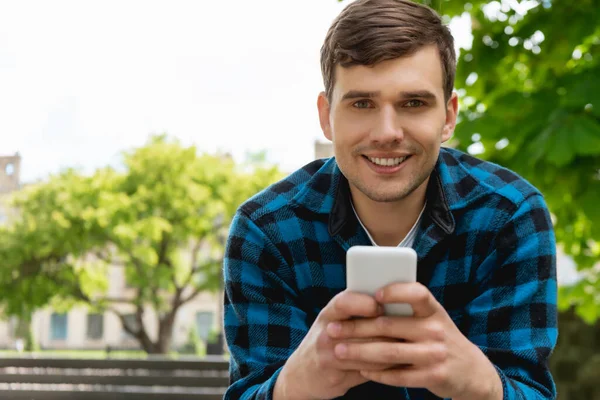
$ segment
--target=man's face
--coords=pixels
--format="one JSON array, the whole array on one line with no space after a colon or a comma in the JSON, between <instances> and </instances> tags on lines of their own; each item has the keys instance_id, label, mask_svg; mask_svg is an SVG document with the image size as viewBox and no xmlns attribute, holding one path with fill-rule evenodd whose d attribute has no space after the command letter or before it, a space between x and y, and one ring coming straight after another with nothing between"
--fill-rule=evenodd
<instances>
[{"instance_id":1,"label":"man's face","mask_svg":"<svg viewBox=\"0 0 600 400\"><path fill-rule=\"evenodd\" d=\"M455 93L447 104L444 97L441 60L436 46L427 46L410 56L384 61L374 66L354 66L346 68L336 66L334 87L330 104L324 93L320 94L318 103L321 126L326 137L333 142L337 163L350 184L353 194L356 189L375 202L391 202L401 200L426 183L437 161L441 144L451 137L455 124L457 112L457 99Z\"/></svg>"}]
</instances>

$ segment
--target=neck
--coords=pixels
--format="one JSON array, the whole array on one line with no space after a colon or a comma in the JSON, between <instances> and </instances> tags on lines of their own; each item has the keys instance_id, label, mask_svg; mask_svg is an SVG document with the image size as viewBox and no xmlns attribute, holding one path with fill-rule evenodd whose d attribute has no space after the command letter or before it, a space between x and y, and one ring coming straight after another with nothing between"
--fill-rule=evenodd
<instances>
[{"instance_id":1,"label":"neck","mask_svg":"<svg viewBox=\"0 0 600 400\"><path fill-rule=\"evenodd\" d=\"M352 185L350 185L350 190L354 206L357 214L377 245L382 246L397 246L407 235L416 222L425 204L427 186L429 178L425 182L406 197L400 200L392 202L380 202L374 201L369 198Z\"/></svg>"}]
</instances>

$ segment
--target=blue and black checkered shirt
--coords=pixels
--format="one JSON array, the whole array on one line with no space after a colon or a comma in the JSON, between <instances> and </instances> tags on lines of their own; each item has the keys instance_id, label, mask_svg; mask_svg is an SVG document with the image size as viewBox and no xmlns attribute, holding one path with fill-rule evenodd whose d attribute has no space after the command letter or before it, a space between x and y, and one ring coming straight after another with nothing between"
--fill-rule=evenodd
<instances>
[{"instance_id":1,"label":"blue and black checkered shirt","mask_svg":"<svg viewBox=\"0 0 600 400\"><path fill-rule=\"evenodd\" d=\"M466 337L482 349L496 367L503 383L505 399L552 399L556 396L554 383L548 368L548 359L557 341L557 320L556 249L551 220L542 195L519 176L494 164L482 161L455 150L442 148L427 189L427 206L414 246L418 254L418 281L428 287ZM224 264L225 294L224 318L226 338L231 355L230 374L231 384L226 393L226 399L271 399L275 382L281 368L300 343L319 313L332 298L346 287L345 262L346 251L353 245L370 245L369 239L351 209L348 182L341 173L334 159L314 161L245 202L239 209L232 223ZM418 400L439 398L424 389L399 388L368 382L349 390L344 399L405 399Z\"/></svg>"}]
</instances>

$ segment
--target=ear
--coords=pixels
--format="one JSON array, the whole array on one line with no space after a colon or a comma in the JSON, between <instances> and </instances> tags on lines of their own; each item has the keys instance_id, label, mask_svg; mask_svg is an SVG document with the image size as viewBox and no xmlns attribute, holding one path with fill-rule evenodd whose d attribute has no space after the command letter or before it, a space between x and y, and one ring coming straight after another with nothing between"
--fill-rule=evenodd
<instances>
[{"instance_id":1,"label":"ear","mask_svg":"<svg viewBox=\"0 0 600 400\"><path fill-rule=\"evenodd\" d=\"M447 103L446 118L442 133L442 142L446 142L451 138L453 134L455 129L458 111L458 98L456 92L453 92L451 97Z\"/></svg>"},{"instance_id":2,"label":"ear","mask_svg":"<svg viewBox=\"0 0 600 400\"><path fill-rule=\"evenodd\" d=\"M328 140L332 141L332 131L330 121L330 105L325 92L321 92L318 97L317 105L318 109L319 117L320 124L324 135Z\"/></svg>"}]
</instances>

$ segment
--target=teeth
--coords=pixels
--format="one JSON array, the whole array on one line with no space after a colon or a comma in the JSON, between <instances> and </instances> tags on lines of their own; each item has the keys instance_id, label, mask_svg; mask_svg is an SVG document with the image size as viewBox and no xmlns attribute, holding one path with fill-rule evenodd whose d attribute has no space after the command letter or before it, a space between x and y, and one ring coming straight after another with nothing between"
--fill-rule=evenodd
<instances>
[{"instance_id":1,"label":"teeth","mask_svg":"<svg viewBox=\"0 0 600 400\"><path fill-rule=\"evenodd\" d=\"M396 166L403 162L407 157L391 158L376 158L368 157L369 160L375 164L383 166Z\"/></svg>"}]
</instances>

